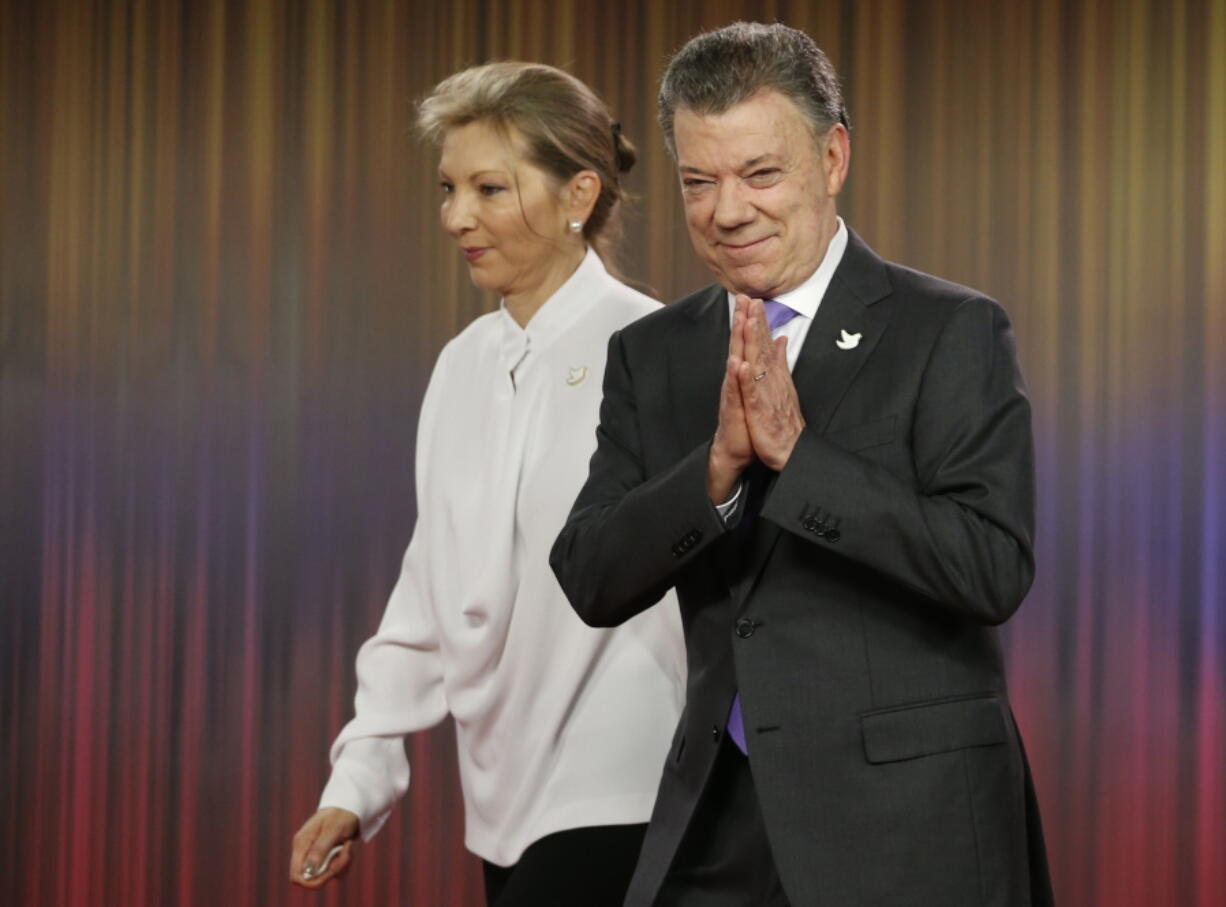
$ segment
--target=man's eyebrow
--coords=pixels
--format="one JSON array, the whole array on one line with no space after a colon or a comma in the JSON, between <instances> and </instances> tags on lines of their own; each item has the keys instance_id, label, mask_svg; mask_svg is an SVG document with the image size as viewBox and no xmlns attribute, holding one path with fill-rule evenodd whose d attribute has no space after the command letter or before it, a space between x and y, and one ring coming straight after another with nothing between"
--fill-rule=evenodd
<instances>
[{"instance_id":1,"label":"man's eyebrow","mask_svg":"<svg viewBox=\"0 0 1226 907\"><path fill-rule=\"evenodd\" d=\"M743 165L741 169L749 169L774 159L777 155L768 152L746 161Z\"/></svg>"},{"instance_id":2,"label":"man's eyebrow","mask_svg":"<svg viewBox=\"0 0 1226 907\"><path fill-rule=\"evenodd\" d=\"M741 164L738 169L743 170L747 170L766 162L770 162L776 159L777 155L773 152L769 152L747 160ZM697 167L690 165L681 165L679 168L680 172L685 173L703 175L709 175L709 172Z\"/></svg>"}]
</instances>

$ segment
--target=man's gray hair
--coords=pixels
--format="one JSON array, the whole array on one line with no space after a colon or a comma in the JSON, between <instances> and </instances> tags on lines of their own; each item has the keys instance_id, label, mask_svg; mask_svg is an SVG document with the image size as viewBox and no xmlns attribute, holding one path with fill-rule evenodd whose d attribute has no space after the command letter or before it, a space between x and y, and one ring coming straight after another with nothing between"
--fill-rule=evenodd
<instances>
[{"instance_id":1,"label":"man's gray hair","mask_svg":"<svg viewBox=\"0 0 1226 907\"><path fill-rule=\"evenodd\" d=\"M675 156L674 119L677 109L686 109L703 116L720 115L760 90L774 90L793 101L809 120L816 136L822 136L837 122L849 129L849 121L837 74L827 57L806 33L780 24L739 22L695 36L674 55L664 75L658 98L659 118L670 153Z\"/></svg>"}]
</instances>

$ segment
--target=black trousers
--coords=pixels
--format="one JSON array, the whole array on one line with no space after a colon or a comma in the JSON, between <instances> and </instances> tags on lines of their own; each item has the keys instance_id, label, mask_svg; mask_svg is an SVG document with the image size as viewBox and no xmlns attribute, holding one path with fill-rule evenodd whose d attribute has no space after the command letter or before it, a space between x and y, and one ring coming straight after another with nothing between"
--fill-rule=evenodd
<instances>
[{"instance_id":1,"label":"black trousers","mask_svg":"<svg viewBox=\"0 0 1226 907\"><path fill-rule=\"evenodd\" d=\"M514 866L502 867L483 861L487 907L621 907L638 858L646 828L644 824L576 828L552 834L531 844Z\"/></svg>"},{"instance_id":2,"label":"black trousers","mask_svg":"<svg viewBox=\"0 0 1226 907\"><path fill-rule=\"evenodd\" d=\"M773 858L747 758L735 746L725 733L710 777L656 901L657 907L789 907Z\"/></svg>"}]
</instances>

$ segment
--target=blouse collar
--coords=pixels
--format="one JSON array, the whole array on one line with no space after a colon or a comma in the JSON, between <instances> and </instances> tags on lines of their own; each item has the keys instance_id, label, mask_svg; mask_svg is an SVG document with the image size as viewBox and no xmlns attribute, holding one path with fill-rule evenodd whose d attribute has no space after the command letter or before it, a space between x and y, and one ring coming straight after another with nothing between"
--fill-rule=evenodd
<instances>
[{"instance_id":1,"label":"blouse collar","mask_svg":"<svg viewBox=\"0 0 1226 907\"><path fill-rule=\"evenodd\" d=\"M590 246L575 271L535 312L525 327L521 327L507 310L505 299L500 301L500 318L502 329L501 354L507 371L514 371L530 352L538 355L550 346L590 309L596 305L603 286L611 279L600 258Z\"/></svg>"}]
</instances>

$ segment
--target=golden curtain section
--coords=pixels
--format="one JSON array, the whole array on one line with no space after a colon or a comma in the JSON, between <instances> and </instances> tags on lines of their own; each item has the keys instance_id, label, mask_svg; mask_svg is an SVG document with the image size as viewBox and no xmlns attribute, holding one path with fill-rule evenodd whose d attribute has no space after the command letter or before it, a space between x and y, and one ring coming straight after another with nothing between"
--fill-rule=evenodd
<instances>
[{"instance_id":1,"label":"golden curtain section","mask_svg":"<svg viewBox=\"0 0 1226 907\"><path fill-rule=\"evenodd\" d=\"M421 347L395 349L428 362L439 343L493 303L471 290L461 261L436 225L434 155L412 136L412 102L457 67L494 58L535 59L563 66L598 89L641 150L623 259L632 276L669 298L707 281L689 250L671 166L655 123L654 92L667 55L694 32L739 18L778 19L814 34L844 76L853 118L853 167L842 213L881 253L998 293L1027 327L1025 346L1051 350L1070 292L1095 329L1109 295L1135 292L1135 299L1204 297L1185 289L1210 289L1222 213L1222 2L932 3L490 3L330 2L326 0L175 3L5 0L1 20L5 300L45 296L49 364L67 372L92 367L136 367L140 359L186 345L202 356L259 356L280 316L294 320L296 353L318 356L322 339L348 320L338 300L361 293L388 300L388 327L412 325ZM12 303L5 308L6 337L37 317ZM271 291L281 281L293 292L293 311L279 312ZM189 276L192 310L177 305ZM184 318L192 318L190 337L177 337ZM1034 377L1056 373L1051 360Z\"/></svg>"},{"instance_id":2,"label":"golden curtain section","mask_svg":"<svg viewBox=\"0 0 1226 907\"><path fill-rule=\"evenodd\" d=\"M375 627L412 523L411 454L418 401L440 345L496 301L472 289L462 259L438 227L434 154L413 137L413 101L458 67L495 58L535 59L564 67L598 89L640 151L621 262L629 276L667 301L710 281L690 251L673 171L655 122L654 91L667 56L694 32L739 18L783 21L813 34L844 77L853 124L851 177L840 212L882 255L990 292L1012 313L1034 405L1040 488L1040 573L1029 602L1007 632L1014 702L1041 788L1061 903L1196 907L1226 903L1220 856L1226 846L1226 582L1220 562L1226 536L1226 2L1180 0L763 2L290 0L0 0L0 603L0 742L4 755L0 848L16 871L0 873L0 901L12 904L266 904L294 901L282 877L290 836L323 784L327 742L349 712L355 648ZM417 781L409 800L345 884L349 904L406 893L417 903L476 902L476 865L463 855L452 742L444 730L411 743Z\"/></svg>"}]
</instances>

